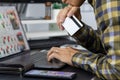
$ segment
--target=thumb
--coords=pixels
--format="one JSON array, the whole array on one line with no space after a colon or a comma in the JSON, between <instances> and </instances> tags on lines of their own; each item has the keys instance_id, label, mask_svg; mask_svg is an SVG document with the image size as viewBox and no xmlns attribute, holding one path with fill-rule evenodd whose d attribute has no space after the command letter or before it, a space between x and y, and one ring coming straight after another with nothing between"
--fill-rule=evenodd
<instances>
[{"instance_id":1,"label":"thumb","mask_svg":"<svg viewBox=\"0 0 120 80\"><path fill-rule=\"evenodd\" d=\"M68 12L67 16L69 17L73 15L74 15L80 20L81 19L80 8L81 7L72 7L70 11Z\"/></svg>"}]
</instances>

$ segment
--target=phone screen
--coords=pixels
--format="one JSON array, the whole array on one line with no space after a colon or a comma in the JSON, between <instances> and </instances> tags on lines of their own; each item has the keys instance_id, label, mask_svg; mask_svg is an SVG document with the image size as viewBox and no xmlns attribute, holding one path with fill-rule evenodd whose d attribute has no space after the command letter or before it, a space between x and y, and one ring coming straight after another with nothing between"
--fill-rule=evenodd
<instances>
[{"instance_id":1,"label":"phone screen","mask_svg":"<svg viewBox=\"0 0 120 80\"><path fill-rule=\"evenodd\" d=\"M43 71L35 70L31 70L26 73L27 74L41 74L39 73Z\"/></svg>"},{"instance_id":2,"label":"phone screen","mask_svg":"<svg viewBox=\"0 0 120 80\"><path fill-rule=\"evenodd\" d=\"M56 78L67 79L71 79L75 77L76 73L72 72L67 72L59 71L55 71L41 70L31 70L27 72L23 75L25 76L28 77L39 77L52 78Z\"/></svg>"}]
</instances>

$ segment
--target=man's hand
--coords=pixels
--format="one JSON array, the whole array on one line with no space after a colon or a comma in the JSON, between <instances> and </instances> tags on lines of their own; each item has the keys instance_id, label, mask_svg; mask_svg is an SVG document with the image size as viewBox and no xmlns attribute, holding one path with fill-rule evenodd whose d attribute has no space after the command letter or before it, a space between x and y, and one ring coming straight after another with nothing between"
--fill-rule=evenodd
<instances>
[{"instance_id":1,"label":"man's hand","mask_svg":"<svg viewBox=\"0 0 120 80\"><path fill-rule=\"evenodd\" d=\"M81 17L80 12L80 8L78 7L74 7L69 5L63 9L61 9L57 17L57 24L61 30L64 30L63 26L62 25L62 24L67 16L69 17L73 15L75 15L80 21Z\"/></svg>"},{"instance_id":2,"label":"man's hand","mask_svg":"<svg viewBox=\"0 0 120 80\"><path fill-rule=\"evenodd\" d=\"M57 24L61 30L64 30L63 26L62 25L62 24L67 16L69 17L73 15L74 15L79 19L81 19L80 10L79 6L80 7L82 5L85 0L62 0L62 2L68 4L68 6L61 10L58 15L57 18Z\"/></svg>"},{"instance_id":3,"label":"man's hand","mask_svg":"<svg viewBox=\"0 0 120 80\"><path fill-rule=\"evenodd\" d=\"M61 61L70 65L72 65L72 64L71 60L74 54L78 52L78 50L76 49L74 49L70 47L62 48L56 47L52 47L49 51L47 55L48 61L51 61L51 59L55 58Z\"/></svg>"}]
</instances>

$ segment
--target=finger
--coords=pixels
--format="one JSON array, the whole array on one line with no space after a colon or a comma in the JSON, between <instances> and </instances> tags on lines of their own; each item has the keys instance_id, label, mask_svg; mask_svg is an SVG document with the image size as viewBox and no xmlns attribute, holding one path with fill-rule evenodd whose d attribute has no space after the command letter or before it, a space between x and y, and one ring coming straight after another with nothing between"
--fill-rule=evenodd
<instances>
[{"instance_id":1,"label":"finger","mask_svg":"<svg viewBox=\"0 0 120 80\"><path fill-rule=\"evenodd\" d=\"M59 28L62 30L64 30L64 26L63 28L62 24L61 22Z\"/></svg>"},{"instance_id":2,"label":"finger","mask_svg":"<svg viewBox=\"0 0 120 80\"><path fill-rule=\"evenodd\" d=\"M67 16L69 17L76 13L77 10L79 10L75 7L72 7L70 11L68 12Z\"/></svg>"},{"instance_id":3,"label":"finger","mask_svg":"<svg viewBox=\"0 0 120 80\"><path fill-rule=\"evenodd\" d=\"M48 51L47 56L48 58L53 52L57 52L58 54L59 48L57 47L53 47Z\"/></svg>"},{"instance_id":4,"label":"finger","mask_svg":"<svg viewBox=\"0 0 120 80\"><path fill-rule=\"evenodd\" d=\"M64 29L62 25L62 21L59 20L61 16L60 15L62 14L62 10L64 9L61 9L57 16L57 24L59 28L59 29L64 30Z\"/></svg>"},{"instance_id":5,"label":"finger","mask_svg":"<svg viewBox=\"0 0 120 80\"><path fill-rule=\"evenodd\" d=\"M81 18L80 7L72 7L68 13L67 16L70 17L73 15L75 15L80 21Z\"/></svg>"},{"instance_id":6,"label":"finger","mask_svg":"<svg viewBox=\"0 0 120 80\"><path fill-rule=\"evenodd\" d=\"M58 54L54 52L49 56L48 57L48 61L50 61L54 58L58 59L59 61L59 54Z\"/></svg>"},{"instance_id":7,"label":"finger","mask_svg":"<svg viewBox=\"0 0 120 80\"><path fill-rule=\"evenodd\" d=\"M66 7L60 11L57 17L57 23L60 29L62 29L61 22L62 24L67 16L67 14L71 8L72 7L68 6Z\"/></svg>"},{"instance_id":8,"label":"finger","mask_svg":"<svg viewBox=\"0 0 120 80\"><path fill-rule=\"evenodd\" d=\"M63 3L67 2L65 1L67 0L62 0Z\"/></svg>"},{"instance_id":9,"label":"finger","mask_svg":"<svg viewBox=\"0 0 120 80\"><path fill-rule=\"evenodd\" d=\"M62 0L63 3L69 4L69 1L67 0Z\"/></svg>"},{"instance_id":10,"label":"finger","mask_svg":"<svg viewBox=\"0 0 120 80\"><path fill-rule=\"evenodd\" d=\"M52 54L53 50L54 52L54 47L53 47L48 51L47 56L47 57Z\"/></svg>"},{"instance_id":11,"label":"finger","mask_svg":"<svg viewBox=\"0 0 120 80\"><path fill-rule=\"evenodd\" d=\"M64 9L61 9L57 16L57 24L59 28L59 29L63 30L62 23L63 22L60 22L59 18L60 20L60 14L62 14L62 10Z\"/></svg>"}]
</instances>

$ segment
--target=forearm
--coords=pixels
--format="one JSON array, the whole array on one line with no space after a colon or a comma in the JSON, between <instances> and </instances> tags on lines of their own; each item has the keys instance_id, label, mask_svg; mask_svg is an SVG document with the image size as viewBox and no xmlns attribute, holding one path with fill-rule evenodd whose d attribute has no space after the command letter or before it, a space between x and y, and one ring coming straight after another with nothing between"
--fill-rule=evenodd
<instances>
[{"instance_id":1,"label":"forearm","mask_svg":"<svg viewBox=\"0 0 120 80\"><path fill-rule=\"evenodd\" d=\"M93 52L87 51L89 50L84 51L80 51L80 52L75 54L72 59L73 65L79 67L80 67L88 71L90 71L94 73L100 78L110 80L119 80L120 78L120 73L119 75L120 69L120 28L119 28L120 26L118 25L114 25L113 27L107 28L109 29L105 31L103 35L105 36L104 41L105 39L105 43L103 43L110 46L110 47L107 51L106 49L107 53L108 54L101 54L103 53L96 54ZM113 30L115 34L113 35L115 36L111 35L107 35L109 34L113 34Z\"/></svg>"},{"instance_id":2,"label":"forearm","mask_svg":"<svg viewBox=\"0 0 120 80\"><path fill-rule=\"evenodd\" d=\"M81 28L81 29L79 33L80 34L75 34L73 38L75 38L78 43L79 44L86 48L90 51L96 53L106 53L105 50L104 46L100 38L100 37L96 31L94 30L89 26L84 23L83 22L84 26L85 27Z\"/></svg>"},{"instance_id":3,"label":"forearm","mask_svg":"<svg viewBox=\"0 0 120 80\"><path fill-rule=\"evenodd\" d=\"M89 52L83 52L75 54L72 60L74 66L82 68L95 74L100 78L103 79L111 80L115 80L118 79L116 80L120 79L119 74L119 69L118 66L120 65L115 62L113 65L111 57L113 57L114 57L114 55L110 56L110 57L102 54L95 54L88 51Z\"/></svg>"}]
</instances>

